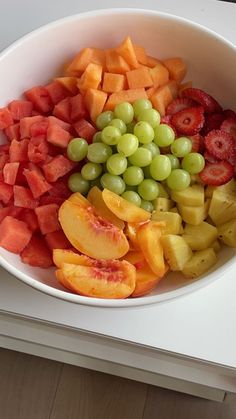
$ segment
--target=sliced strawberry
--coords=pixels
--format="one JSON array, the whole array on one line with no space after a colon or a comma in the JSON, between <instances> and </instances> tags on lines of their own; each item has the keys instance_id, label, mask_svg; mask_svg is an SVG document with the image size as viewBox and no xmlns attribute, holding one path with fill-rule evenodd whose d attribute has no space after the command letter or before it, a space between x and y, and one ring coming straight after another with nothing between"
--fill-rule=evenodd
<instances>
[{"instance_id":1,"label":"sliced strawberry","mask_svg":"<svg viewBox=\"0 0 236 419\"><path fill-rule=\"evenodd\" d=\"M217 186L222 185L228 182L233 177L234 173L234 169L232 165L228 162L226 161L221 161L217 163L207 163L202 171L199 175L201 179L205 184L210 185Z\"/></svg>"},{"instance_id":2,"label":"sliced strawberry","mask_svg":"<svg viewBox=\"0 0 236 419\"><path fill-rule=\"evenodd\" d=\"M204 149L204 138L199 133L188 137L191 141L192 143L192 152L197 152L201 153Z\"/></svg>"},{"instance_id":3,"label":"sliced strawberry","mask_svg":"<svg viewBox=\"0 0 236 419\"><path fill-rule=\"evenodd\" d=\"M161 122L160 120L161 124L166 124L170 125L171 121L171 115L165 115L161 117Z\"/></svg>"},{"instance_id":4,"label":"sliced strawberry","mask_svg":"<svg viewBox=\"0 0 236 419\"><path fill-rule=\"evenodd\" d=\"M218 159L223 160L228 160L231 155L233 154L234 150L234 140L232 136L228 133L222 130L212 130L206 136L204 141L206 149L215 157Z\"/></svg>"},{"instance_id":5,"label":"sliced strawberry","mask_svg":"<svg viewBox=\"0 0 236 419\"><path fill-rule=\"evenodd\" d=\"M217 158L210 153L208 152L210 151L205 150L204 154L204 158L207 162L212 163L217 163L220 161Z\"/></svg>"},{"instance_id":6,"label":"sliced strawberry","mask_svg":"<svg viewBox=\"0 0 236 419\"><path fill-rule=\"evenodd\" d=\"M178 132L185 135L194 135L198 133L202 128L204 124L204 111L203 107L190 107L192 108L187 108L180 111L173 115L172 115L171 119L171 123Z\"/></svg>"},{"instance_id":7,"label":"sliced strawberry","mask_svg":"<svg viewBox=\"0 0 236 419\"><path fill-rule=\"evenodd\" d=\"M234 118L229 118L224 121L221 126L220 129L226 132L231 134L232 138L233 137L235 141L236 139L236 117Z\"/></svg>"},{"instance_id":8,"label":"sliced strawberry","mask_svg":"<svg viewBox=\"0 0 236 419\"><path fill-rule=\"evenodd\" d=\"M222 109L218 102L211 96L207 93L200 89L194 88L187 88L182 92L182 96L193 100L199 104L203 107L205 112L208 113L213 113L220 112L223 110Z\"/></svg>"},{"instance_id":9,"label":"sliced strawberry","mask_svg":"<svg viewBox=\"0 0 236 419\"><path fill-rule=\"evenodd\" d=\"M178 98L174 100L167 106L166 110L166 114L168 115L172 115L182 110L187 108L196 106L197 104L197 103L190 99L186 97L182 98Z\"/></svg>"},{"instance_id":10,"label":"sliced strawberry","mask_svg":"<svg viewBox=\"0 0 236 419\"><path fill-rule=\"evenodd\" d=\"M226 109L228 110L224 110L223 112L225 119L232 118L236 118L236 112L230 109Z\"/></svg>"},{"instance_id":11,"label":"sliced strawberry","mask_svg":"<svg viewBox=\"0 0 236 419\"><path fill-rule=\"evenodd\" d=\"M216 129L220 129L221 125L225 118L223 114L224 113L212 113L214 114L209 114L205 116L205 122L202 130L201 133L204 136L208 134L211 130Z\"/></svg>"}]
</instances>

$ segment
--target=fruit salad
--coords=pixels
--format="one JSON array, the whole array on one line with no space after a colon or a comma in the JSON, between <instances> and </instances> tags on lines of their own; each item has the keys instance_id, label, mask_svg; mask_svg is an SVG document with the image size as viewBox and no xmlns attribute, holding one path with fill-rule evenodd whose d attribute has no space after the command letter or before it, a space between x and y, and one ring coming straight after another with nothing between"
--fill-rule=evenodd
<instances>
[{"instance_id":1,"label":"fruit salad","mask_svg":"<svg viewBox=\"0 0 236 419\"><path fill-rule=\"evenodd\" d=\"M67 291L98 298L117 298L140 297L150 292L173 271L182 272L186 280L199 277L213 267L219 257L221 246L236 247L236 113L230 109L225 109L210 95L185 79L187 72L186 65L181 57L172 57L162 60L148 55L145 48L132 42L128 36L114 49L84 48L64 67L63 74L44 86L35 86L24 92L24 98L14 100L0 110L0 127L6 140L0 147L0 247L19 255L22 262L36 267L47 268L54 266L56 277Z\"/></svg>"}]
</instances>

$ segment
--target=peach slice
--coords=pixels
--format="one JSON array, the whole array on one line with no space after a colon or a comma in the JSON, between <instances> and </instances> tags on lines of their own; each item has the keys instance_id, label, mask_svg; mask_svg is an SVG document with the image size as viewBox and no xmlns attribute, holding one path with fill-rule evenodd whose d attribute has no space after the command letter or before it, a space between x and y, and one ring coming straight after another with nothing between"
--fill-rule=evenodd
<instances>
[{"instance_id":1,"label":"peach slice","mask_svg":"<svg viewBox=\"0 0 236 419\"><path fill-rule=\"evenodd\" d=\"M134 266L127 261L111 260L107 261L103 260L104 261L92 261L93 266L84 266L64 263L62 267L63 279L67 287L69 287L75 292L81 295L98 298L115 299L127 298L131 295L135 288L136 278L136 271Z\"/></svg>"},{"instance_id":2,"label":"peach slice","mask_svg":"<svg viewBox=\"0 0 236 419\"><path fill-rule=\"evenodd\" d=\"M138 241L141 249L152 271L159 277L163 277L166 271L165 263L164 259L163 250L160 239L162 234L162 230L166 223L160 222L151 221L141 225L138 230Z\"/></svg>"},{"instance_id":3,"label":"peach slice","mask_svg":"<svg viewBox=\"0 0 236 419\"><path fill-rule=\"evenodd\" d=\"M102 192L102 196L105 203L110 210L119 218L124 221L129 222L137 223L146 221L150 219L151 215L150 213L140 208L126 200L120 196L105 188Z\"/></svg>"},{"instance_id":4,"label":"peach slice","mask_svg":"<svg viewBox=\"0 0 236 419\"><path fill-rule=\"evenodd\" d=\"M135 266L136 270L136 285L134 290L131 297L139 297L147 294L153 290L161 279L161 278L156 275L150 268L142 252L138 251L130 251L122 258Z\"/></svg>"},{"instance_id":5,"label":"peach slice","mask_svg":"<svg viewBox=\"0 0 236 419\"><path fill-rule=\"evenodd\" d=\"M89 267L90 265L88 261L89 259L87 256L77 253L72 250L68 249L54 249L53 252L53 261L54 263L59 269L62 268L63 263L67 263L84 265L88 264Z\"/></svg>"},{"instance_id":6,"label":"peach slice","mask_svg":"<svg viewBox=\"0 0 236 419\"><path fill-rule=\"evenodd\" d=\"M102 192L98 187L94 186L95 187L91 188L89 192L87 197L90 203L96 208L96 212L101 216L116 226L121 229L124 229L124 222L120 219L112 212L110 210L106 205L103 199Z\"/></svg>"},{"instance_id":7,"label":"peach slice","mask_svg":"<svg viewBox=\"0 0 236 419\"><path fill-rule=\"evenodd\" d=\"M56 279L57 277L58 282L64 286L64 287L73 292L74 292L73 290L68 283L64 275L62 270L60 269L59 269L55 271Z\"/></svg>"},{"instance_id":8,"label":"peach slice","mask_svg":"<svg viewBox=\"0 0 236 419\"><path fill-rule=\"evenodd\" d=\"M73 203L84 207L88 207L92 205L91 204L88 200L88 199L83 196L83 195L78 192L71 194L70 196L67 200Z\"/></svg>"},{"instance_id":9,"label":"peach slice","mask_svg":"<svg viewBox=\"0 0 236 419\"><path fill-rule=\"evenodd\" d=\"M124 233L114 225L98 215L95 209L91 204L87 207L78 205L66 199L59 209L59 221L66 236L75 249L86 255L96 259L118 259L125 255L129 249L129 244Z\"/></svg>"},{"instance_id":10,"label":"peach slice","mask_svg":"<svg viewBox=\"0 0 236 419\"><path fill-rule=\"evenodd\" d=\"M126 223L125 229L124 232L129 241L131 249L129 250L140 250L139 241L138 243L137 233L138 229L141 224L139 223Z\"/></svg>"}]
</instances>

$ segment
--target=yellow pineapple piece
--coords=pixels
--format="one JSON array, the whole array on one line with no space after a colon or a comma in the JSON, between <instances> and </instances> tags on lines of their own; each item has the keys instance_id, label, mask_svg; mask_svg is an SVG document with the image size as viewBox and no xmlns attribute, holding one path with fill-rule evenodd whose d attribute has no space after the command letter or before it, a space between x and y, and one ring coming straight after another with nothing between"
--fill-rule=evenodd
<instances>
[{"instance_id":1,"label":"yellow pineapple piece","mask_svg":"<svg viewBox=\"0 0 236 419\"><path fill-rule=\"evenodd\" d=\"M218 239L216 239L211 245L211 246L216 253L218 253L221 249L221 245Z\"/></svg>"},{"instance_id":2,"label":"yellow pineapple piece","mask_svg":"<svg viewBox=\"0 0 236 419\"><path fill-rule=\"evenodd\" d=\"M187 206L179 204L178 205L178 209L180 214L184 222L194 225L198 225L199 224L207 218L210 202L208 199L203 205L199 206Z\"/></svg>"},{"instance_id":3,"label":"yellow pineapple piece","mask_svg":"<svg viewBox=\"0 0 236 419\"><path fill-rule=\"evenodd\" d=\"M212 198L213 193L216 188L215 186L209 185L205 188L205 198Z\"/></svg>"},{"instance_id":4,"label":"yellow pineapple piece","mask_svg":"<svg viewBox=\"0 0 236 419\"><path fill-rule=\"evenodd\" d=\"M179 214L178 208L176 206L172 208L168 211Z\"/></svg>"},{"instance_id":5,"label":"yellow pineapple piece","mask_svg":"<svg viewBox=\"0 0 236 419\"><path fill-rule=\"evenodd\" d=\"M199 184L195 184L191 186L182 191L172 191L171 194L171 199L178 203L178 204L195 207L196 206L202 206L204 203L204 187Z\"/></svg>"},{"instance_id":6,"label":"yellow pineapple piece","mask_svg":"<svg viewBox=\"0 0 236 419\"><path fill-rule=\"evenodd\" d=\"M219 226L218 227L218 235L220 239L221 240L228 246L232 247L236 247L236 219L229 221L226 223L222 224ZM236 218L236 213L235 216Z\"/></svg>"},{"instance_id":7,"label":"yellow pineapple piece","mask_svg":"<svg viewBox=\"0 0 236 419\"><path fill-rule=\"evenodd\" d=\"M152 202L153 204L154 210L159 211L169 211L174 205L173 201L167 198L163 197L158 197Z\"/></svg>"},{"instance_id":8,"label":"yellow pineapple piece","mask_svg":"<svg viewBox=\"0 0 236 419\"><path fill-rule=\"evenodd\" d=\"M167 198L167 199L169 198L169 194L167 189L160 183L158 184L159 192L158 196L162 198Z\"/></svg>"},{"instance_id":9,"label":"yellow pineapple piece","mask_svg":"<svg viewBox=\"0 0 236 419\"><path fill-rule=\"evenodd\" d=\"M186 242L190 247L193 250L203 250L211 246L214 241L216 240L218 235L217 228L211 225L206 222L202 222L198 225L196 225L186 224L183 235L182 236Z\"/></svg>"},{"instance_id":10,"label":"yellow pineapple piece","mask_svg":"<svg viewBox=\"0 0 236 419\"><path fill-rule=\"evenodd\" d=\"M233 177L230 181L223 185L217 187L217 189L221 190L222 192L231 193L236 193L236 181Z\"/></svg>"},{"instance_id":11,"label":"yellow pineapple piece","mask_svg":"<svg viewBox=\"0 0 236 419\"><path fill-rule=\"evenodd\" d=\"M216 226L227 222L232 220L236 218L236 193L230 193L222 191L219 187L218 188L214 190L211 201L209 209L209 215Z\"/></svg>"},{"instance_id":12,"label":"yellow pineapple piece","mask_svg":"<svg viewBox=\"0 0 236 419\"><path fill-rule=\"evenodd\" d=\"M161 242L164 252L164 256L172 271L177 271L182 270L187 261L191 258L192 254L191 248L189 246L181 236L170 234L161 236Z\"/></svg>"},{"instance_id":13,"label":"yellow pineapple piece","mask_svg":"<svg viewBox=\"0 0 236 419\"><path fill-rule=\"evenodd\" d=\"M163 230L163 234L180 234L180 229L182 225L182 220L179 214L177 213L170 212L166 211L153 211L151 219L155 221L163 221L166 223L166 227Z\"/></svg>"},{"instance_id":14,"label":"yellow pineapple piece","mask_svg":"<svg viewBox=\"0 0 236 419\"><path fill-rule=\"evenodd\" d=\"M200 276L209 270L217 261L217 257L213 248L209 248L195 252L191 258L187 261L182 270L182 272L186 277L191 278L196 278Z\"/></svg>"}]
</instances>

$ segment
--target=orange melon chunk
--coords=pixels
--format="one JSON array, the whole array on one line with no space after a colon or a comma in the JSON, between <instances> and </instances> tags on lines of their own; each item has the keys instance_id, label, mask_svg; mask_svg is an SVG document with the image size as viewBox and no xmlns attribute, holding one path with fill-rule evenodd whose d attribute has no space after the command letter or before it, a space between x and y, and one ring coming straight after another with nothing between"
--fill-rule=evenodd
<instances>
[{"instance_id":1,"label":"orange melon chunk","mask_svg":"<svg viewBox=\"0 0 236 419\"><path fill-rule=\"evenodd\" d=\"M117 53L124 58L131 68L137 68L140 66L136 57L135 50L130 37L129 36L124 39L124 40L116 49Z\"/></svg>"},{"instance_id":2,"label":"orange melon chunk","mask_svg":"<svg viewBox=\"0 0 236 419\"><path fill-rule=\"evenodd\" d=\"M148 68L144 66L141 67L130 71L126 73L127 81L128 81L128 85L130 89L145 88L147 88L153 86L153 80L151 76Z\"/></svg>"},{"instance_id":3,"label":"orange melon chunk","mask_svg":"<svg viewBox=\"0 0 236 419\"><path fill-rule=\"evenodd\" d=\"M139 88L141 89L133 89L123 90L119 92L111 94L108 99L104 108L104 110L114 110L115 106L120 103L126 101L132 103L136 100L139 99L143 98L147 98L147 96L146 92L144 88Z\"/></svg>"},{"instance_id":4,"label":"orange melon chunk","mask_svg":"<svg viewBox=\"0 0 236 419\"><path fill-rule=\"evenodd\" d=\"M181 82L185 76L187 71L187 69L186 65L182 59L183 58L177 57L176 58L172 58L164 60L163 63L168 70L170 75L170 78L176 80L177 82Z\"/></svg>"},{"instance_id":5,"label":"orange melon chunk","mask_svg":"<svg viewBox=\"0 0 236 419\"><path fill-rule=\"evenodd\" d=\"M156 66L150 69L149 70L151 78L153 82L153 86L157 88L167 83L169 79L169 73L166 67L164 66L160 63L159 62Z\"/></svg>"},{"instance_id":6,"label":"orange melon chunk","mask_svg":"<svg viewBox=\"0 0 236 419\"><path fill-rule=\"evenodd\" d=\"M118 54L115 50L107 50L105 54L106 54L106 64L105 66L107 71L111 73L125 74L126 72L130 70L130 67L123 57Z\"/></svg>"},{"instance_id":7,"label":"orange melon chunk","mask_svg":"<svg viewBox=\"0 0 236 419\"><path fill-rule=\"evenodd\" d=\"M138 63L142 64L146 66L148 62L147 54L146 53L145 48L140 45L134 44L133 45L135 53Z\"/></svg>"},{"instance_id":8,"label":"orange melon chunk","mask_svg":"<svg viewBox=\"0 0 236 419\"><path fill-rule=\"evenodd\" d=\"M102 89L103 91L109 93L113 93L118 92L124 89L125 87L125 76L122 74L110 73L106 72L105 71L103 80Z\"/></svg>"},{"instance_id":9,"label":"orange melon chunk","mask_svg":"<svg viewBox=\"0 0 236 419\"><path fill-rule=\"evenodd\" d=\"M103 112L104 106L106 102L107 98L107 93L104 92L100 90L92 89L88 89L85 95L85 103L90 115L91 120L95 123L97 118L99 114Z\"/></svg>"}]
</instances>

